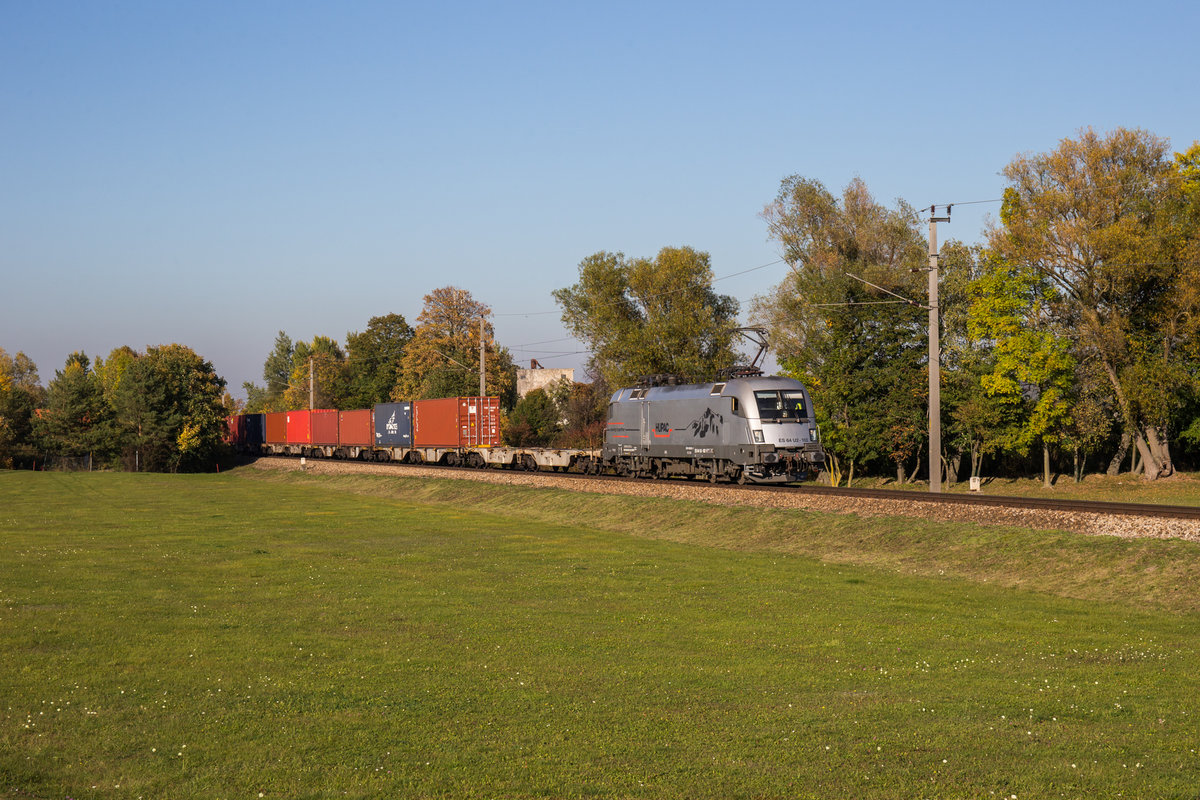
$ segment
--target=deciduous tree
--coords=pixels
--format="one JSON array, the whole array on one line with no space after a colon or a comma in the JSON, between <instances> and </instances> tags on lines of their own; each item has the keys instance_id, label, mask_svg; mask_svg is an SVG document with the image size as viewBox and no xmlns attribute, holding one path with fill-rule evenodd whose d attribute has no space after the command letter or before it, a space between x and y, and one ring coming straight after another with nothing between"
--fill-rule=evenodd
<instances>
[{"instance_id":1,"label":"deciduous tree","mask_svg":"<svg viewBox=\"0 0 1200 800\"><path fill-rule=\"evenodd\" d=\"M901 200L895 210L878 205L862 181L855 179L837 199L818 181L793 175L783 181L778 197L763 213L773 239L780 243L791 272L770 295L755 298L752 319L768 328L782 368L809 384L827 450L837 472L884 458L893 464L899 481L907 479L905 465L918 453L927 436L926 333L922 314L895 295L913 300L922 297L927 248L915 211Z\"/></svg>"},{"instance_id":2,"label":"deciduous tree","mask_svg":"<svg viewBox=\"0 0 1200 800\"><path fill-rule=\"evenodd\" d=\"M1078 348L1100 365L1115 399L1127 435L1132 436L1150 480L1173 472L1169 443L1173 421L1170 409L1179 407L1180 377L1188 371L1178 369L1185 328L1198 304L1195 261L1187 256L1192 253L1197 232L1187 213L1187 159L1169 160L1167 141L1145 131L1118 129L1103 136L1088 128L1075 139L1063 139L1052 152L1017 156L1003 171L1010 184L1005 191L1000 225L989 232L990 247L1012 264L1030 266L1058 291L1051 312L1078 335ZM1149 375L1164 378L1147 385Z\"/></svg>"},{"instance_id":3,"label":"deciduous tree","mask_svg":"<svg viewBox=\"0 0 1200 800\"><path fill-rule=\"evenodd\" d=\"M424 297L424 305L412 338L405 347L401 380L390 396L395 400L416 400L430 398L477 395L479 390L479 370L481 322L484 345L486 394L500 396L502 406L512 407L515 373L509 351L495 343L493 326L487 321L492 312L488 306L473 299L468 291L448 285L435 290Z\"/></svg>"},{"instance_id":4,"label":"deciduous tree","mask_svg":"<svg viewBox=\"0 0 1200 800\"><path fill-rule=\"evenodd\" d=\"M284 393L287 391L293 367L294 345L290 337L282 330L277 334L272 351L265 360L263 370L264 386L259 386L251 382L243 382L243 390L247 393L246 413L256 413L286 410L284 402Z\"/></svg>"},{"instance_id":5,"label":"deciduous tree","mask_svg":"<svg viewBox=\"0 0 1200 800\"><path fill-rule=\"evenodd\" d=\"M112 350L107 359L97 357L93 368L97 378L103 389L105 398L110 404L114 402L114 398L121 382L130 364L138 357L138 353L131 347L123 345Z\"/></svg>"},{"instance_id":6,"label":"deciduous tree","mask_svg":"<svg viewBox=\"0 0 1200 800\"><path fill-rule=\"evenodd\" d=\"M170 344L150 347L129 364L115 394L117 416L124 433L126 446L134 449L140 469L154 471L191 471L212 469L223 450L226 411L222 403L225 381L216 374L212 364L184 345Z\"/></svg>"},{"instance_id":7,"label":"deciduous tree","mask_svg":"<svg viewBox=\"0 0 1200 800\"><path fill-rule=\"evenodd\" d=\"M0 347L0 467L22 466L32 462L36 456L33 419L35 410L44 398L46 392L40 385L36 365L22 351L11 357Z\"/></svg>"},{"instance_id":8,"label":"deciduous tree","mask_svg":"<svg viewBox=\"0 0 1200 800\"><path fill-rule=\"evenodd\" d=\"M346 394L345 355L338 343L330 337L318 335L310 342L297 342L294 347L289 382L282 398L283 410L305 409L311 407L321 409L339 409L344 407L344 398Z\"/></svg>"},{"instance_id":9,"label":"deciduous tree","mask_svg":"<svg viewBox=\"0 0 1200 800\"><path fill-rule=\"evenodd\" d=\"M504 442L512 446L525 447L542 447L550 444L561 429L559 410L545 389L537 388L530 391L518 401L509 415L504 431Z\"/></svg>"},{"instance_id":10,"label":"deciduous tree","mask_svg":"<svg viewBox=\"0 0 1200 800\"><path fill-rule=\"evenodd\" d=\"M562 380L550 388L550 392L561 417L566 423L553 444L560 447L592 449L602 447L607 417L607 408L611 393L602 376L595 372L588 374L592 382L580 383Z\"/></svg>"},{"instance_id":11,"label":"deciduous tree","mask_svg":"<svg viewBox=\"0 0 1200 800\"><path fill-rule=\"evenodd\" d=\"M612 386L625 386L643 375L674 374L689 380L709 380L738 360L734 345L738 304L735 298L715 293L709 254L686 247L666 247L653 258L628 259L621 253L598 252L584 259L579 266L579 283L552 292L562 311L562 321L569 331L587 344L591 352L590 366Z\"/></svg>"},{"instance_id":12,"label":"deciduous tree","mask_svg":"<svg viewBox=\"0 0 1200 800\"><path fill-rule=\"evenodd\" d=\"M413 330L402 315L393 313L370 318L365 332L347 334L347 405L361 408L388 401L394 388L400 383L405 349L413 336Z\"/></svg>"},{"instance_id":13,"label":"deciduous tree","mask_svg":"<svg viewBox=\"0 0 1200 800\"><path fill-rule=\"evenodd\" d=\"M987 345L992 354L991 370L981 376L982 391L992 400L996 414L985 440L985 448L1027 455L1033 443L1040 443L1046 448L1061 441L1071 421L1070 410L1074 384L1075 362L1069 351L1069 340L1055 332L1053 323L1045 312L1055 300L1055 291L1030 267L990 261L982 275L973 282L969 321L972 338Z\"/></svg>"}]
</instances>

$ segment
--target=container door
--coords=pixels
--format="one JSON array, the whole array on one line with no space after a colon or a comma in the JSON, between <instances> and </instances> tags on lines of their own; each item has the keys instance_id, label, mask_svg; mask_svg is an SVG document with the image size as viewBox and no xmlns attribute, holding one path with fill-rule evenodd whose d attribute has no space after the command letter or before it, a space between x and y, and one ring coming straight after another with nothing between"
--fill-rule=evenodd
<instances>
[{"instance_id":1,"label":"container door","mask_svg":"<svg viewBox=\"0 0 1200 800\"><path fill-rule=\"evenodd\" d=\"M480 419L478 398L471 398L464 401L465 407L464 420L462 430L462 445L467 446L477 446L479 442L479 431Z\"/></svg>"}]
</instances>

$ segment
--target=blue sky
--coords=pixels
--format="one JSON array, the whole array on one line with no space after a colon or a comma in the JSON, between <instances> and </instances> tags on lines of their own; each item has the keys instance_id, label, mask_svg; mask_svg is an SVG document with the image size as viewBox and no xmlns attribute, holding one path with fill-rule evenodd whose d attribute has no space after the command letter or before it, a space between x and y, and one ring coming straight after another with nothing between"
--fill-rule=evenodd
<instances>
[{"instance_id":1,"label":"blue sky","mask_svg":"<svg viewBox=\"0 0 1200 800\"><path fill-rule=\"evenodd\" d=\"M1200 137L1198 7L1186 2L945 4L761 2L571 3L0 2L0 347L34 357L45 383L73 349L103 356L119 345L187 344L209 359L237 395L244 380L257 380L278 329L298 340L362 330L370 317L397 311L414 323L426 292L455 284L493 308L498 337L519 362L579 368L587 357L563 330L550 291L576 282L578 262L600 249L650 257L664 246L688 245L709 252L718 279L779 258L759 215L788 174L817 178L836 193L857 175L884 204L901 197L917 207L999 198L1002 167L1017 153L1049 150L1081 128L1140 127L1167 138L1178 151ZM783 279L787 267L778 264L717 282L717 290L748 302ZM938 238L975 242L995 204L960 205Z\"/></svg>"}]
</instances>

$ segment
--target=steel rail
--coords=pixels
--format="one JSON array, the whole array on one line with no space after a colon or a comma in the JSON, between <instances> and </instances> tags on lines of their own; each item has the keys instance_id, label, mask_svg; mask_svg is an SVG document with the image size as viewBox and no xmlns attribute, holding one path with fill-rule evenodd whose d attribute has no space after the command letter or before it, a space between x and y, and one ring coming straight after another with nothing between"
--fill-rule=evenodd
<instances>
[{"instance_id":1,"label":"steel rail","mask_svg":"<svg viewBox=\"0 0 1200 800\"><path fill-rule=\"evenodd\" d=\"M1113 516L1154 517L1195 520L1200 519L1200 506L1189 506L1038 498L998 495L926 494L911 490L862 489L802 486L798 487L774 487L762 486L755 489L781 489L804 494L855 499L872 499L903 502L984 507L995 507L1072 513L1086 513Z\"/></svg>"},{"instance_id":2,"label":"steel rail","mask_svg":"<svg viewBox=\"0 0 1200 800\"><path fill-rule=\"evenodd\" d=\"M763 485L701 482L674 478L656 479L538 470L516 470L527 474L618 482L634 482L648 484L678 484L700 486L718 486L746 491L795 493L801 495L832 497L848 499L893 501L911 504L932 504L1006 508L1066 513L1082 513L1115 516L1163 518L1200 521L1200 506L1189 506L1099 501L1067 500L996 495L943 493L939 494L923 493L918 490L901 490L783 485ZM398 462L360 462L352 460L319 459L332 462L385 464L401 470L406 467L441 468L451 473L472 468L427 464L409 464ZM262 456L266 458L294 459L294 456Z\"/></svg>"}]
</instances>

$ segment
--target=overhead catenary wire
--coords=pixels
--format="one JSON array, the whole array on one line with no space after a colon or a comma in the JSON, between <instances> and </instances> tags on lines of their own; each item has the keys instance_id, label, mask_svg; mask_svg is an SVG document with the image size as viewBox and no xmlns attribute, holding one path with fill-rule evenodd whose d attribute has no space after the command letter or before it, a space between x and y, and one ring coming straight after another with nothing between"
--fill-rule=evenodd
<instances>
[{"instance_id":1,"label":"overhead catenary wire","mask_svg":"<svg viewBox=\"0 0 1200 800\"><path fill-rule=\"evenodd\" d=\"M886 301L851 301L843 303L805 303L811 307L822 308L849 307L873 305L908 305L913 306L918 305L912 301L904 300L888 300Z\"/></svg>"},{"instance_id":2,"label":"overhead catenary wire","mask_svg":"<svg viewBox=\"0 0 1200 800\"><path fill-rule=\"evenodd\" d=\"M962 201L948 203L939 203L927 208L918 209L918 213L924 213L936 207L947 207L999 203L1003 203L1004 197L990 199ZM1087 188L1095 190L1105 190L1116 187L1144 184L1146 180L1116 180L1103 183L1091 184ZM1152 176L1142 176L1151 181L1156 179ZM1060 183L1058 188L1068 188ZM1018 188L1010 185L1006 188Z\"/></svg>"}]
</instances>

